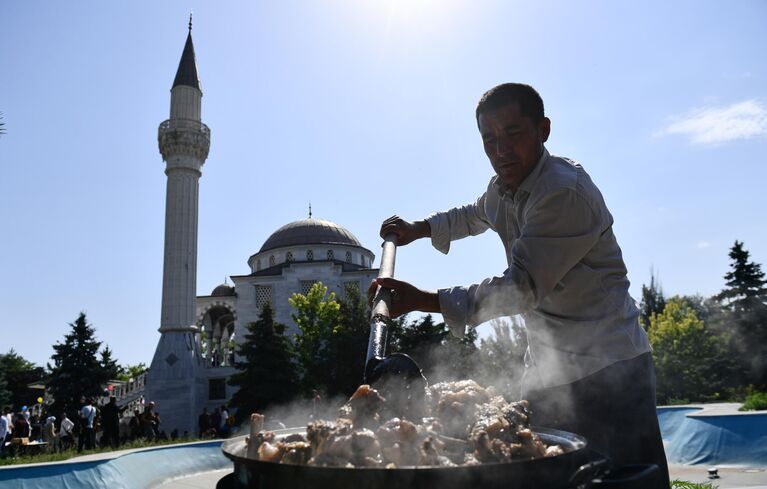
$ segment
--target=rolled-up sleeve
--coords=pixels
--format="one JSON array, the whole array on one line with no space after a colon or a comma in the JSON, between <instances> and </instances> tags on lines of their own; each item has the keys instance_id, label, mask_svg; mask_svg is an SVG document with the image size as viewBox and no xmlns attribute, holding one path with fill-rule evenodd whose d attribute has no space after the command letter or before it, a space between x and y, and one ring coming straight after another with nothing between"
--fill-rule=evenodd
<instances>
[{"instance_id":1,"label":"rolled-up sleeve","mask_svg":"<svg viewBox=\"0 0 767 489\"><path fill-rule=\"evenodd\" d=\"M438 291L440 305L445 322L453 333L462 336L466 325L475 326L492 318L509 315L523 314L536 306L588 252L597 242L603 230L602 219L575 189L563 188L547 193L537 202L531 203L526 212L524 225L520 231L520 237L512 244L512 264L501 276L489 278L468 287L452 287Z\"/></svg>"},{"instance_id":2,"label":"rolled-up sleeve","mask_svg":"<svg viewBox=\"0 0 767 489\"><path fill-rule=\"evenodd\" d=\"M433 213L424 219L430 224L432 245L442 253L447 254L449 250L451 242L469 236L478 235L489 229L490 225L485 212L485 202L486 194L482 194L476 202L454 208L444 212Z\"/></svg>"}]
</instances>

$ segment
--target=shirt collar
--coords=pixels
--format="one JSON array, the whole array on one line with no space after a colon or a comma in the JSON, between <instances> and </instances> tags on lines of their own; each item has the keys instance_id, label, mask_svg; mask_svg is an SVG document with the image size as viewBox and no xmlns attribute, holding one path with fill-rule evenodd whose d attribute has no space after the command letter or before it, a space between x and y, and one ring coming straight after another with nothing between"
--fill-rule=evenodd
<instances>
[{"instance_id":1,"label":"shirt collar","mask_svg":"<svg viewBox=\"0 0 767 489\"><path fill-rule=\"evenodd\" d=\"M542 170L543 165L550 154L544 146L542 154L539 160L531 172L519 186L518 191L523 191L527 193L530 193L534 187ZM497 175L493 177L493 185L501 195L506 195L513 197L515 193L511 189L509 186L502 183Z\"/></svg>"}]
</instances>

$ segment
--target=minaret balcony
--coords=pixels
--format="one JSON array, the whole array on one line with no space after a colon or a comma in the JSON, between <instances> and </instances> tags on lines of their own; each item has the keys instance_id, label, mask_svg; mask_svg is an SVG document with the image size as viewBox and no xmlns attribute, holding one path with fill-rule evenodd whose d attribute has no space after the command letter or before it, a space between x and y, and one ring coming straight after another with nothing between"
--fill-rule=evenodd
<instances>
[{"instance_id":1,"label":"minaret balcony","mask_svg":"<svg viewBox=\"0 0 767 489\"><path fill-rule=\"evenodd\" d=\"M207 125L199 121L190 119L170 119L161 123L158 130L158 141L160 151L166 161L173 155L184 154L190 155L199 159L203 162L207 158L210 145L210 130Z\"/></svg>"}]
</instances>

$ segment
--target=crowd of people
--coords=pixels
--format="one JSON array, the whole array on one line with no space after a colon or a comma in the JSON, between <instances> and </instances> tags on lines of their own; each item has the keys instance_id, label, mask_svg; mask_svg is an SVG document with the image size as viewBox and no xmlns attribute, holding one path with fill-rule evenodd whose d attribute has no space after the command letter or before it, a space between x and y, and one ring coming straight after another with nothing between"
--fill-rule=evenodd
<instances>
[{"instance_id":1,"label":"crowd of people","mask_svg":"<svg viewBox=\"0 0 767 489\"><path fill-rule=\"evenodd\" d=\"M215 408L213 412L209 413L207 408L203 408L202 412L198 418L198 436L205 439L210 438L226 438L233 432L234 418L231 414L230 416L227 406L223 405L219 408Z\"/></svg>"},{"instance_id":2,"label":"crowd of people","mask_svg":"<svg viewBox=\"0 0 767 489\"><path fill-rule=\"evenodd\" d=\"M169 435L161 427L162 422L153 402L144 403L142 408L136 409L130 415L125 409L118 406L115 397L110 397L108 402L99 406L94 398L86 399L74 417L70 417L64 412L56 416L41 409L34 413L25 408L15 414L9 405L4 408L0 417L0 457L14 456L21 451L19 447L34 446L45 452L57 452L76 448L77 452L99 448L109 448L116 449L122 444L141 439L149 441L171 440L190 437L186 431L180 435L175 429ZM225 420L229 417L226 408L222 406L222 410L216 409L216 416L212 416L208 428L216 428L213 437L229 431L221 428L222 412Z\"/></svg>"}]
</instances>

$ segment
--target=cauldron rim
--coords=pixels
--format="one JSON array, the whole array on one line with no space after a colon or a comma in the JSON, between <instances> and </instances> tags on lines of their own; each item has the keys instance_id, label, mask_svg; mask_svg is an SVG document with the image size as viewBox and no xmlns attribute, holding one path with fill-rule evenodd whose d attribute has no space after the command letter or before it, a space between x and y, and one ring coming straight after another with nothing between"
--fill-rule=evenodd
<instances>
[{"instance_id":1,"label":"cauldron rim","mask_svg":"<svg viewBox=\"0 0 767 489\"><path fill-rule=\"evenodd\" d=\"M227 440L222 445L222 450L225 456L236 463L243 463L247 465L293 467L299 467L309 469L313 471L347 471L351 472L368 471L372 472L383 471L437 471L462 470L485 467L489 468L494 467L508 466L518 464L528 464L545 460L551 462L559 458L569 458L574 454L583 453L588 445L586 438L578 434L551 428L532 426L531 430L549 443L553 440L561 440L555 443L560 444L564 441L566 446L563 454L545 457L517 459L509 462L492 462L475 465L437 466L398 466L393 468L379 467L312 466L297 464L283 464L252 459L245 456L245 443L246 435ZM306 434L306 427L294 427L272 431L280 438L293 434ZM237 455L234 450L240 451L243 456Z\"/></svg>"}]
</instances>

